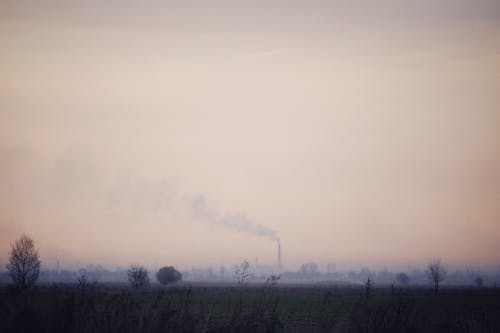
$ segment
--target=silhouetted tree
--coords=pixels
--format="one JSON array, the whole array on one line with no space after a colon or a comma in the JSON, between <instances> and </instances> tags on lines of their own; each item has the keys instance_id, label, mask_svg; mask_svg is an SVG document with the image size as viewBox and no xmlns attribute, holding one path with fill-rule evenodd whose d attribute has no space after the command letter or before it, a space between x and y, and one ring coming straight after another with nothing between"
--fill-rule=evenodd
<instances>
[{"instance_id":1,"label":"silhouetted tree","mask_svg":"<svg viewBox=\"0 0 500 333\"><path fill-rule=\"evenodd\" d=\"M444 280L444 279L446 275L446 270L442 263L439 259L434 259L428 266L427 270L428 276L428 277L434 284L434 293L437 295L439 291L439 283Z\"/></svg>"},{"instance_id":2,"label":"silhouetted tree","mask_svg":"<svg viewBox=\"0 0 500 333\"><path fill-rule=\"evenodd\" d=\"M161 284L166 285L170 283L174 283L182 279L182 274L178 271L172 266L167 266L169 267L162 267L156 274L156 278Z\"/></svg>"},{"instance_id":3,"label":"silhouetted tree","mask_svg":"<svg viewBox=\"0 0 500 333\"><path fill-rule=\"evenodd\" d=\"M94 289L96 288L98 283L95 279L92 281L90 280L91 276L89 274L85 269L81 269L78 276L77 277L77 284L81 291L84 292L90 288Z\"/></svg>"},{"instance_id":4,"label":"silhouetted tree","mask_svg":"<svg viewBox=\"0 0 500 333\"><path fill-rule=\"evenodd\" d=\"M279 280L280 280L281 276L281 274L279 275L271 274L266 280L265 285L268 287L273 287L277 285Z\"/></svg>"},{"instance_id":5,"label":"silhouetted tree","mask_svg":"<svg viewBox=\"0 0 500 333\"><path fill-rule=\"evenodd\" d=\"M140 265L131 265L127 273L128 275L128 280L132 287L136 288L140 288L145 287L149 285L149 273L145 267Z\"/></svg>"},{"instance_id":6,"label":"silhouetted tree","mask_svg":"<svg viewBox=\"0 0 500 333\"><path fill-rule=\"evenodd\" d=\"M407 285L409 282L409 276L405 273L399 273L396 275L396 279L399 284L403 285Z\"/></svg>"},{"instance_id":7,"label":"silhouetted tree","mask_svg":"<svg viewBox=\"0 0 500 333\"><path fill-rule=\"evenodd\" d=\"M250 277L249 269L250 265L248 261L246 259L242 261L240 265L235 267L234 274L239 286L239 298L237 310L236 315L237 313L237 318L241 318L243 305L243 290L245 285L247 281Z\"/></svg>"},{"instance_id":8,"label":"silhouetted tree","mask_svg":"<svg viewBox=\"0 0 500 333\"><path fill-rule=\"evenodd\" d=\"M250 278L249 269L250 265L247 259L243 260L241 264L235 268L234 274L239 286L241 290L242 289L247 280Z\"/></svg>"},{"instance_id":9,"label":"silhouetted tree","mask_svg":"<svg viewBox=\"0 0 500 333\"><path fill-rule=\"evenodd\" d=\"M79 276L77 278L77 283L79 287L79 288L83 290L86 289L89 283L89 280L87 275L86 272L81 272Z\"/></svg>"},{"instance_id":10,"label":"silhouetted tree","mask_svg":"<svg viewBox=\"0 0 500 333\"><path fill-rule=\"evenodd\" d=\"M8 264L6 266L10 277L17 288L26 289L34 285L39 275L41 263L38 256L38 251L35 249L34 242L31 238L26 235L22 235L11 247Z\"/></svg>"},{"instance_id":11,"label":"silhouetted tree","mask_svg":"<svg viewBox=\"0 0 500 333\"><path fill-rule=\"evenodd\" d=\"M371 295L373 287L373 283L370 278L368 278L365 284L365 297L366 299Z\"/></svg>"}]
</instances>

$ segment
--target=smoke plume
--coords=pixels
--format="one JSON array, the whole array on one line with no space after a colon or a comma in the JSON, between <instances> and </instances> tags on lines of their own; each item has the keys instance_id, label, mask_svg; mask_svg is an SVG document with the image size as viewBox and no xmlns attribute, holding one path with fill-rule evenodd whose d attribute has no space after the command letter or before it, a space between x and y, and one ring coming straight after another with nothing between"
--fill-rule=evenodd
<instances>
[{"instance_id":1,"label":"smoke plume","mask_svg":"<svg viewBox=\"0 0 500 333\"><path fill-rule=\"evenodd\" d=\"M276 232L266 227L256 223L247 217L244 213L240 213L232 215L226 215L222 216L214 209L208 206L205 196L200 194L190 200L189 207L194 217L201 219L207 220L221 227L270 239L279 242L279 238Z\"/></svg>"}]
</instances>

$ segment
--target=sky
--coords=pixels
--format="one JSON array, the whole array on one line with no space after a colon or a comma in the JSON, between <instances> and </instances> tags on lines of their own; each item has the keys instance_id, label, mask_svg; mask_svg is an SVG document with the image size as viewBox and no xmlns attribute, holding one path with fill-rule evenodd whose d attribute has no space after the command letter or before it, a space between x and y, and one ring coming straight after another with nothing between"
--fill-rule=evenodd
<instances>
[{"instance_id":1,"label":"sky","mask_svg":"<svg viewBox=\"0 0 500 333\"><path fill-rule=\"evenodd\" d=\"M296 270L302 262L336 263L338 268L422 266L437 257L450 266L498 266L500 237L500 2L491 0L327 1L152 1L0 1L0 262L6 263L10 244L24 232L34 239L44 266L77 267L92 263L110 267L133 265L172 265L182 268L228 265L247 259L271 266L277 263L277 241L281 240L284 269Z\"/></svg>"}]
</instances>

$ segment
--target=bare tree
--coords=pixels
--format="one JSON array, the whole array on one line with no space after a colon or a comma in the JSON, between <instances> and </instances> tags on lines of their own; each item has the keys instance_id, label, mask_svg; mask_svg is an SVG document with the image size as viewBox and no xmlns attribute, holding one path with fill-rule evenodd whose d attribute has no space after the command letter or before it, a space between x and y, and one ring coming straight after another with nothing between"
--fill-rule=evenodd
<instances>
[{"instance_id":1,"label":"bare tree","mask_svg":"<svg viewBox=\"0 0 500 333\"><path fill-rule=\"evenodd\" d=\"M280 275L271 274L266 280L265 286L269 287L271 288L276 286L281 277L281 273Z\"/></svg>"},{"instance_id":2,"label":"bare tree","mask_svg":"<svg viewBox=\"0 0 500 333\"><path fill-rule=\"evenodd\" d=\"M98 283L96 279L95 278L92 282L90 279L92 277L88 275L90 274L84 269L80 269L78 277L77 275L77 284L79 288L82 292L85 292L90 289L94 289L96 288Z\"/></svg>"},{"instance_id":3,"label":"bare tree","mask_svg":"<svg viewBox=\"0 0 500 333\"><path fill-rule=\"evenodd\" d=\"M245 260L242 261L240 265L235 267L234 274L239 286L239 295L238 310L237 312L238 318L241 318L243 303L243 292L244 286L250 277L249 269L250 267L249 261L245 259Z\"/></svg>"},{"instance_id":4,"label":"bare tree","mask_svg":"<svg viewBox=\"0 0 500 333\"><path fill-rule=\"evenodd\" d=\"M86 290L89 284L89 280L87 274L84 272L83 272L78 276L77 281L78 286L82 291Z\"/></svg>"},{"instance_id":5,"label":"bare tree","mask_svg":"<svg viewBox=\"0 0 500 333\"><path fill-rule=\"evenodd\" d=\"M128 280L132 287L136 288L140 288L148 286L150 281L149 278L149 273L147 269L143 266L139 265L131 265L127 273L128 275Z\"/></svg>"},{"instance_id":6,"label":"bare tree","mask_svg":"<svg viewBox=\"0 0 500 333\"><path fill-rule=\"evenodd\" d=\"M444 279L446 275L446 270L440 259L434 259L428 266L427 270L428 276L428 277L434 284L434 293L437 295L439 291L439 283L444 280Z\"/></svg>"},{"instance_id":7,"label":"bare tree","mask_svg":"<svg viewBox=\"0 0 500 333\"><path fill-rule=\"evenodd\" d=\"M365 284L365 299L369 299L367 298L371 295L373 288L373 283L371 279L369 278L368 278Z\"/></svg>"},{"instance_id":8,"label":"bare tree","mask_svg":"<svg viewBox=\"0 0 500 333\"><path fill-rule=\"evenodd\" d=\"M249 269L250 265L248 261L247 259L243 260L241 264L235 268L234 274L239 286L242 290L246 282L250 277Z\"/></svg>"},{"instance_id":9,"label":"bare tree","mask_svg":"<svg viewBox=\"0 0 500 333\"><path fill-rule=\"evenodd\" d=\"M41 263L38 256L38 251L35 249L34 242L28 235L22 235L11 247L9 257L9 261L6 267L13 282L16 287L22 289L26 289L34 285L39 275Z\"/></svg>"}]
</instances>

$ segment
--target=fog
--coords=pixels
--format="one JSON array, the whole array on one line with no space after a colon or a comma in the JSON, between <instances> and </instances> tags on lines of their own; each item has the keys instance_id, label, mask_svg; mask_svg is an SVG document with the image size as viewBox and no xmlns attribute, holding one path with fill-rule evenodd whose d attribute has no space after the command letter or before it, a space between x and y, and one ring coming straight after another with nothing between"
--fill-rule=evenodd
<instances>
[{"instance_id":1,"label":"fog","mask_svg":"<svg viewBox=\"0 0 500 333\"><path fill-rule=\"evenodd\" d=\"M295 273L303 262L316 262L322 267L335 262L340 270L421 268L437 256L451 267L493 269L500 264L497 253L500 236L500 6L497 1L442 1L362 1L355 4L345 1L212 1L150 1L66 2L4 1L0 2L0 263L6 263L10 244L25 232L34 239L45 268L79 269L93 263L111 270L138 262L152 268L170 264L185 270L230 267L246 258L268 268L277 264L277 240L281 240L283 269Z\"/></svg>"}]
</instances>

